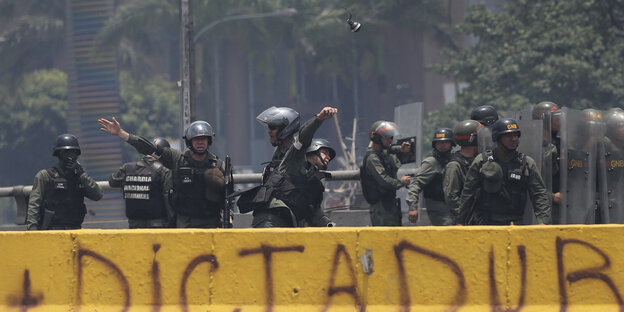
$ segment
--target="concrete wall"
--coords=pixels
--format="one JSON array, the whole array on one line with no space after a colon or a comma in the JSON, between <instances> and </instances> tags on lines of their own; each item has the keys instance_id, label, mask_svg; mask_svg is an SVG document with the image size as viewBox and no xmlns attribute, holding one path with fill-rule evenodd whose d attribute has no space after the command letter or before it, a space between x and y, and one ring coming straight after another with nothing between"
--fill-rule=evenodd
<instances>
[{"instance_id":1,"label":"concrete wall","mask_svg":"<svg viewBox=\"0 0 624 312\"><path fill-rule=\"evenodd\" d=\"M617 240L624 235L624 226L607 226L449 227L296 229L168 230L94 230L31 232L0 232L0 245L6 253L0 259L0 311L332 311L505 311L616 311L623 306L621 290L624 286L624 246Z\"/></svg>"}]
</instances>

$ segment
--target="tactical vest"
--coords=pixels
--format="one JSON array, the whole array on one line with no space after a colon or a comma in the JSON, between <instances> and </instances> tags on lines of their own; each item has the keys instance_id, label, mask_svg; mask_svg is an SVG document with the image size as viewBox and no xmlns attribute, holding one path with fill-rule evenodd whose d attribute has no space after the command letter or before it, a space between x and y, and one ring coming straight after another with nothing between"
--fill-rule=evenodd
<instances>
[{"instance_id":1,"label":"tactical vest","mask_svg":"<svg viewBox=\"0 0 624 312\"><path fill-rule=\"evenodd\" d=\"M389 190L381 189L370 173L367 171L366 166L367 160L370 155L374 153L378 156L387 174L393 178L397 179L397 172L396 167L392 162L391 157L385 153L372 150L368 150L364 157L362 166L360 168L360 177L363 196L368 203L372 205L377 203L385 198L396 198L396 190Z\"/></svg>"},{"instance_id":2,"label":"tactical vest","mask_svg":"<svg viewBox=\"0 0 624 312\"><path fill-rule=\"evenodd\" d=\"M449 160L448 158L440 157L433 156L442 169L441 171L436 173L434 177L428 184L423 187L423 194L425 198L437 201L444 202L445 198L443 189L444 169Z\"/></svg>"},{"instance_id":3,"label":"tactical vest","mask_svg":"<svg viewBox=\"0 0 624 312\"><path fill-rule=\"evenodd\" d=\"M86 207L84 203L84 198L85 194L84 187L76 178L68 179L60 172L55 167L46 169L51 178L48 182L46 195L44 193L43 208L54 212L54 216L50 224L53 225L70 225L80 227L86 214Z\"/></svg>"},{"instance_id":4,"label":"tactical vest","mask_svg":"<svg viewBox=\"0 0 624 312\"><path fill-rule=\"evenodd\" d=\"M208 201L205 197L205 189L204 172L208 169L213 168L217 168L221 169L222 160L218 159L204 162L201 167L193 167L187 155L182 155L177 165L177 172L174 172L174 195L172 199L173 208L176 212L186 216L203 218L218 217L223 209L225 204L224 202L218 202Z\"/></svg>"},{"instance_id":5,"label":"tactical vest","mask_svg":"<svg viewBox=\"0 0 624 312\"><path fill-rule=\"evenodd\" d=\"M501 190L496 193L491 193L485 192L485 210L489 212L494 218L508 217L512 219L523 217L527 197L528 183L528 173L526 157L523 153L516 152L514 158L508 163L496 162L501 166L503 173L503 178Z\"/></svg>"},{"instance_id":6,"label":"tactical vest","mask_svg":"<svg viewBox=\"0 0 624 312\"><path fill-rule=\"evenodd\" d=\"M163 168L161 164L156 162L150 163L145 162L146 166L139 166L135 163L126 164L125 169L126 175L123 184L123 195L126 202L126 216L130 219L155 219L165 217L166 213L162 187L162 182L160 169Z\"/></svg>"},{"instance_id":7,"label":"tactical vest","mask_svg":"<svg viewBox=\"0 0 624 312\"><path fill-rule=\"evenodd\" d=\"M309 216L313 211L315 207L321 203L323 196L324 186L320 178L316 174L317 170L308 170L307 175L290 175L282 173L277 169L274 161L264 169L266 177L263 177L263 184L272 197L276 198L284 202L288 206L295 216L296 220L301 220Z\"/></svg>"}]
</instances>

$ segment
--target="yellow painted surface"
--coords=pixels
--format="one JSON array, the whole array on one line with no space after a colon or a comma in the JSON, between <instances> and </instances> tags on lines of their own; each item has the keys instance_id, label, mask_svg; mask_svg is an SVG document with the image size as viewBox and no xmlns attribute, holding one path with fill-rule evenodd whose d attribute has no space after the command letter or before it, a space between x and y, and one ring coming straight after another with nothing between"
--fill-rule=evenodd
<instances>
[{"instance_id":1,"label":"yellow painted surface","mask_svg":"<svg viewBox=\"0 0 624 312\"><path fill-rule=\"evenodd\" d=\"M364 311L493 311L493 307L531 311L618 311L623 304L624 274L624 245L618 241L624 236L624 225L598 226L457 227L256 229L208 230L186 229L144 230L91 230L32 232L0 232L0 247L4 251L0 259L0 311ZM365 273L362 257L369 250L373 272Z\"/></svg>"}]
</instances>

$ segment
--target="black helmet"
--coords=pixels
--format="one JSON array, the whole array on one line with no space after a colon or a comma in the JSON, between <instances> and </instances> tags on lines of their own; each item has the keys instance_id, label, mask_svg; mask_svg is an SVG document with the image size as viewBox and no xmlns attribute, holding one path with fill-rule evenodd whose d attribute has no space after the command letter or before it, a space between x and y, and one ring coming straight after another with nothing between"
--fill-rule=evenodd
<instances>
[{"instance_id":1,"label":"black helmet","mask_svg":"<svg viewBox=\"0 0 624 312\"><path fill-rule=\"evenodd\" d=\"M183 138L185 142L186 146L194 152L199 153L199 152L195 150L192 146L191 140L196 137L208 137L208 145L212 145L212 139L215 135L213 128L208 122L204 121L195 121L189 125L189 127L185 130Z\"/></svg>"},{"instance_id":2,"label":"black helmet","mask_svg":"<svg viewBox=\"0 0 624 312\"><path fill-rule=\"evenodd\" d=\"M165 148L165 147L170 148L170 144L165 138L161 137L157 137L153 139L152 143L157 147L160 149Z\"/></svg>"},{"instance_id":3,"label":"black helmet","mask_svg":"<svg viewBox=\"0 0 624 312\"><path fill-rule=\"evenodd\" d=\"M520 129L517 123L514 119L510 118L503 118L498 120L493 124L492 129L492 141L497 142L501 135L508 133L515 133L517 132L520 137L521 133Z\"/></svg>"},{"instance_id":4,"label":"black helmet","mask_svg":"<svg viewBox=\"0 0 624 312\"><path fill-rule=\"evenodd\" d=\"M450 142L452 146L456 146L453 138L453 131L449 128L439 128L435 130L432 142L432 148L435 148L436 141L437 142L449 141Z\"/></svg>"},{"instance_id":5,"label":"black helmet","mask_svg":"<svg viewBox=\"0 0 624 312\"><path fill-rule=\"evenodd\" d=\"M300 120L298 112L291 108L287 107L276 107L274 106L267 109L257 116L256 120L270 127L277 127L280 129L277 135L277 139L281 141L298 131L300 127Z\"/></svg>"},{"instance_id":6,"label":"black helmet","mask_svg":"<svg viewBox=\"0 0 624 312\"><path fill-rule=\"evenodd\" d=\"M58 156L60 150L77 150L79 155L81 154L81 150L77 139L75 135L69 134L62 134L57 137L56 141L55 146L53 149L53 156Z\"/></svg>"},{"instance_id":7,"label":"black helmet","mask_svg":"<svg viewBox=\"0 0 624 312\"><path fill-rule=\"evenodd\" d=\"M152 143L156 146L157 150L154 154L154 156L159 157L162 155L162 152L165 147L168 148L170 148L170 144L169 143L165 138L161 137L157 137L153 139Z\"/></svg>"},{"instance_id":8,"label":"black helmet","mask_svg":"<svg viewBox=\"0 0 624 312\"><path fill-rule=\"evenodd\" d=\"M533 107L532 114L532 118L535 119L543 119L546 114L550 113L559 109L559 107L555 103L548 101L544 101L537 104Z\"/></svg>"},{"instance_id":9,"label":"black helmet","mask_svg":"<svg viewBox=\"0 0 624 312\"><path fill-rule=\"evenodd\" d=\"M453 132L454 134L454 139L457 144L461 146L475 146L478 144L477 137L477 133L479 128L483 125L477 121L473 120L464 120L456 125Z\"/></svg>"},{"instance_id":10,"label":"black helmet","mask_svg":"<svg viewBox=\"0 0 624 312\"><path fill-rule=\"evenodd\" d=\"M483 105L476 108L471 112L470 119L475 120L481 123L485 126L491 126L494 122L498 120L498 114L496 110L493 106L489 105Z\"/></svg>"},{"instance_id":11,"label":"black helmet","mask_svg":"<svg viewBox=\"0 0 624 312\"><path fill-rule=\"evenodd\" d=\"M306 154L309 153L317 152L320 148L326 148L329 150L330 156L330 160L334 159L336 153L334 149L330 147L330 143L326 139L318 138L314 138L309 146L306 151Z\"/></svg>"},{"instance_id":12,"label":"black helmet","mask_svg":"<svg viewBox=\"0 0 624 312\"><path fill-rule=\"evenodd\" d=\"M379 144L382 144L381 137L389 138L393 138L399 135L398 127L395 123L387 121L377 121L373 123L369 131L369 136L372 142Z\"/></svg>"}]
</instances>

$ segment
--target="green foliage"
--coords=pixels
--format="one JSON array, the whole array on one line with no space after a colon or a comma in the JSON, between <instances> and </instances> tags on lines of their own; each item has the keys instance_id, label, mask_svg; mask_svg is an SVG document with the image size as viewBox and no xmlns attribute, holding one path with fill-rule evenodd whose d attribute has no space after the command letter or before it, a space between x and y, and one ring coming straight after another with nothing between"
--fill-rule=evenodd
<instances>
[{"instance_id":1,"label":"green foliage","mask_svg":"<svg viewBox=\"0 0 624 312\"><path fill-rule=\"evenodd\" d=\"M467 107L489 104L495 107L504 114L532 103L549 100L564 106L579 108L590 107L604 109L620 104L624 94L624 65L621 61L624 44L624 4L612 1L572 0L565 1L523 0L510 2L502 13L491 13L481 5L473 6L460 28L463 33L479 38L476 44L458 52L449 51L450 62L437 66L438 71L470 84L459 95L458 104Z\"/></svg>"},{"instance_id":2,"label":"green foliage","mask_svg":"<svg viewBox=\"0 0 624 312\"><path fill-rule=\"evenodd\" d=\"M57 135L67 132L66 113L68 107L67 98L67 77L64 72L57 70L40 70L26 75L19 87L11 92L5 87L0 86L0 130L0 154L2 158L0 170L8 181L13 181L17 183L31 183L35 172L40 169L51 165L51 158L52 145Z\"/></svg>"},{"instance_id":3,"label":"green foliage","mask_svg":"<svg viewBox=\"0 0 624 312\"><path fill-rule=\"evenodd\" d=\"M124 128L133 133L149 138L160 136L168 138L178 138L178 127L180 120L179 92L175 85L165 79L161 76L155 76L147 80L134 80L127 71L122 71L119 78L120 84L120 94L122 101L120 122Z\"/></svg>"}]
</instances>

